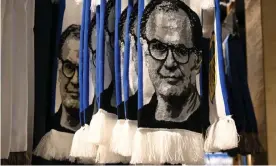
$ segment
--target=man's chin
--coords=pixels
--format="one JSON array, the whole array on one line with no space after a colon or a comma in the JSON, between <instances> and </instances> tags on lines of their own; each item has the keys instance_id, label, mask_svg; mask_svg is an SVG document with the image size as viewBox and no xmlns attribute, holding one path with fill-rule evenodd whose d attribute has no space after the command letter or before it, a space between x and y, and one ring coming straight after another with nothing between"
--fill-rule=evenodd
<instances>
[{"instance_id":1,"label":"man's chin","mask_svg":"<svg viewBox=\"0 0 276 166\"><path fill-rule=\"evenodd\" d=\"M172 97L181 96L182 93L183 95L183 89L177 86L171 85L167 85L165 86L161 86L158 91L157 93L158 93L163 96L166 97Z\"/></svg>"},{"instance_id":2,"label":"man's chin","mask_svg":"<svg viewBox=\"0 0 276 166\"><path fill-rule=\"evenodd\" d=\"M74 99L68 99L64 100L62 104L67 108L74 109L79 109L79 101Z\"/></svg>"}]
</instances>

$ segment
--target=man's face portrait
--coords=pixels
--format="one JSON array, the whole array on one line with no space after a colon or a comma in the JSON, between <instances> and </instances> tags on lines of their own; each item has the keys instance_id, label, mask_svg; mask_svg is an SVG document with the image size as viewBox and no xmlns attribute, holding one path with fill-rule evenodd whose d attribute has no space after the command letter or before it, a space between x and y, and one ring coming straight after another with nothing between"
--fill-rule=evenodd
<instances>
[{"instance_id":1,"label":"man's face portrait","mask_svg":"<svg viewBox=\"0 0 276 166\"><path fill-rule=\"evenodd\" d=\"M73 36L70 36L66 39L62 48L60 59L60 61L62 64L62 66L59 72L60 90L62 102L62 104L65 108L69 109L78 110L79 108L79 82L78 78L79 72L78 74L79 56L79 39L78 39L72 35Z\"/></svg>"},{"instance_id":2,"label":"man's face portrait","mask_svg":"<svg viewBox=\"0 0 276 166\"><path fill-rule=\"evenodd\" d=\"M59 76L58 78L60 91L61 101L61 114L60 125L75 132L80 127L79 116L79 69L79 56L80 34L80 25L71 24L62 34L60 43L59 66Z\"/></svg>"},{"instance_id":3,"label":"man's face portrait","mask_svg":"<svg viewBox=\"0 0 276 166\"><path fill-rule=\"evenodd\" d=\"M196 92L198 96L196 89L196 76L199 72L199 68L201 63L201 53L193 42L193 25L187 11L183 10L182 8L170 6L171 1L167 0L167 1L156 6L152 12L149 12L148 19L144 21L143 41L143 46L145 62L149 72L149 76L155 89L156 95L166 104L167 111L172 112L168 115L171 118L177 118L182 114L183 104L188 99L191 94ZM179 107L177 111L172 111L174 107ZM179 103L172 103L179 100Z\"/></svg>"},{"instance_id":4,"label":"man's face portrait","mask_svg":"<svg viewBox=\"0 0 276 166\"><path fill-rule=\"evenodd\" d=\"M191 86L195 85L195 81L196 75L199 71L199 61L200 63L198 52L194 46L192 40L192 35L191 24L189 19L187 15L183 10L179 9L178 11L171 11L169 14L161 10L156 10L152 12L146 25L147 47L146 62L149 70L149 74L152 81L157 92L158 93L164 96L180 96L186 93L189 93Z\"/></svg>"}]
</instances>

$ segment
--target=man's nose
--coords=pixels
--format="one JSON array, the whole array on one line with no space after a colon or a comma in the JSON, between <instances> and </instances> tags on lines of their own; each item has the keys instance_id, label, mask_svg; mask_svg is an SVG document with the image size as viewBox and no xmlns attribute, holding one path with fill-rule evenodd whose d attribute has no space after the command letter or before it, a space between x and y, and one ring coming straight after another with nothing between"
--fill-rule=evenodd
<instances>
[{"instance_id":1,"label":"man's nose","mask_svg":"<svg viewBox=\"0 0 276 166\"><path fill-rule=\"evenodd\" d=\"M171 50L169 48L168 53L168 55L164 64L167 69L169 69L173 68L177 66L177 64L174 58Z\"/></svg>"},{"instance_id":2,"label":"man's nose","mask_svg":"<svg viewBox=\"0 0 276 166\"><path fill-rule=\"evenodd\" d=\"M79 83L78 77L79 73L78 75L78 70L76 70L71 80L71 83L75 85L78 85Z\"/></svg>"}]
</instances>

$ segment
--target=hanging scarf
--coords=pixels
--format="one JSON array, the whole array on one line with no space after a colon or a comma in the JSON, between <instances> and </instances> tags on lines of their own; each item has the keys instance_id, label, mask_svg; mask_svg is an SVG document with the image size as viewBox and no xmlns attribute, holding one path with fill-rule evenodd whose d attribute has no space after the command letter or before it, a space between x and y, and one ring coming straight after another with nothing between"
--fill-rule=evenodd
<instances>
[{"instance_id":1,"label":"hanging scarf","mask_svg":"<svg viewBox=\"0 0 276 166\"><path fill-rule=\"evenodd\" d=\"M65 1L67 2L60 0L60 15L59 22L60 24L57 36L58 36L59 48L57 60L58 60L57 70L55 74L57 79L53 79L53 81L57 80L56 83L55 90L56 94L53 100L55 107L54 115L51 117L50 122L51 126L50 127L52 130L45 134L36 148L34 154L48 160L56 159L57 160L66 160L70 158L69 155L74 132L80 128L79 113L79 94L78 67L78 56L80 37L80 27L81 13L82 7L74 2L76 1Z\"/></svg>"},{"instance_id":2,"label":"hanging scarf","mask_svg":"<svg viewBox=\"0 0 276 166\"><path fill-rule=\"evenodd\" d=\"M231 155L235 155L237 152L243 155L252 154L258 153L262 151L262 148L258 136L258 132L256 120L252 103L247 83L246 72L247 71L244 51L242 47L242 44L240 36L230 34L225 40L223 44L224 48L226 67L225 66L226 71L226 75L227 87L229 94L229 106L237 127L237 130L240 136L239 147L234 151L235 153L232 152Z\"/></svg>"},{"instance_id":3,"label":"hanging scarf","mask_svg":"<svg viewBox=\"0 0 276 166\"><path fill-rule=\"evenodd\" d=\"M211 57L209 75L209 89L210 121L211 125L207 132L204 148L205 152L217 152L222 150L226 150L236 148L238 145L238 136L236 126L234 121L231 116L228 101L228 95L226 87L225 79L224 62L222 46L222 32L220 20L220 7L219 0L215 0L215 35L212 41L211 46Z\"/></svg>"},{"instance_id":4,"label":"hanging scarf","mask_svg":"<svg viewBox=\"0 0 276 166\"><path fill-rule=\"evenodd\" d=\"M98 68L99 66L99 77L97 77L99 80L99 110L94 114L92 119L90 123L91 131L93 133L92 140L95 144L104 145L109 145L111 136L112 135L112 131L115 125L117 118L117 112L116 112L113 74L114 74L113 68L114 49L113 51L114 40L113 35L114 37L114 16L113 12L114 12L115 1L111 0L107 2L107 4L105 0L100 4L100 21L99 42L100 46L98 52L99 50L99 65L95 66Z\"/></svg>"},{"instance_id":5,"label":"hanging scarf","mask_svg":"<svg viewBox=\"0 0 276 166\"><path fill-rule=\"evenodd\" d=\"M138 10L138 27L137 36L141 38L138 41L138 122L138 129L135 136L134 146L131 163L156 164L162 164L166 163L175 164L199 164L204 162L202 127L201 123L199 90L197 87L197 76L200 71L202 48L201 44L202 32L199 15L183 2L179 0L172 0L150 1L145 8L142 0L140 0Z\"/></svg>"},{"instance_id":6,"label":"hanging scarf","mask_svg":"<svg viewBox=\"0 0 276 166\"><path fill-rule=\"evenodd\" d=\"M132 15L136 14L137 15L138 4L132 5L136 1L130 0L128 2L127 17L126 17L124 41L125 41L124 54L123 84L124 90L123 89L124 95L124 111L126 119L123 130L123 134L122 134L125 146L123 150L121 152L122 155L127 156L131 156L132 152L134 135L136 131L137 127L137 111L138 107L137 88L137 73L135 70L135 64L137 67L137 59L136 59L131 56L138 56L136 55L132 55L136 50L136 48L134 52L131 52L131 34L130 34L132 23L135 24L131 20Z\"/></svg>"},{"instance_id":7,"label":"hanging scarf","mask_svg":"<svg viewBox=\"0 0 276 166\"><path fill-rule=\"evenodd\" d=\"M77 163L84 163L89 164L94 162L96 155L97 150L97 146L95 145L88 139L89 135L89 125L86 124L87 115L86 113L90 110L90 120L93 110L88 109L89 101L89 95L94 96L94 94L89 94L89 81L90 55L89 43L88 36L89 38L88 32L90 20L90 8L91 0L85 0L83 4L83 12L81 30L80 40L79 63L79 69L80 75L79 73L80 91L80 121L82 126L75 134L73 140L71 149L70 156L77 158Z\"/></svg>"},{"instance_id":8,"label":"hanging scarf","mask_svg":"<svg viewBox=\"0 0 276 166\"><path fill-rule=\"evenodd\" d=\"M96 159L96 163L102 164L105 163L115 163L126 162L125 158L111 151L109 145L112 131L116 122L117 117L115 108L111 108L111 99L113 91L113 82L110 83L109 87L106 87L106 81L111 80L112 78L111 73L114 73L106 70L113 69L113 55L110 53L113 53L113 33L112 35L114 25L113 24L113 18L108 18L113 16L114 1L108 1L106 8L106 12L107 16L103 17L107 19L102 19L104 13L105 0L101 5L96 7L96 28L94 23L92 24L91 31L91 37L92 43L97 40L96 45L97 47L95 51L96 53L96 72L97 70L96 79L96 94L99 108L109 108L104 112L98 109L93 116L90 124L91 130L92 141L97 143L99 146L97 153ZM103 87L103 83L105 84L105 88L104 92L100 92ZM101 54L103 50L105 50L105 54ZM101 36L104 35L103 29L105 32L106 36ZM104 27L101 27L102 25L104 23ZM93 43L91 47L95 46ZM104 79L102 78L104 73ZM114 111L111 114L110 111ZM104 64L106 66L101 66ZM112 62L109 61L112 60Z\"/></svg>"},{"instance_id":9,"label":"hanging scarf","mask_svg":"<svg viewBox=\"0 0 276 166\"><path fill-rule=\"evenodd\" d=\"M127 0L123 0L122 2L119 0L117 2L116 0L115 13L116 16L115 21L115 37L114 44L115 48L114 49L115 73L116 95L117 113L118 119L114 128L112 132L111 144L110 145L111 150L115 153L121 154L122 148L123 150L126 145L125 146L125 141L126 141L122 135L122 131L124 126L125 120L124 105L123 100L124 102L123 89L123 74L122 76L123 70L123 55L122 57L124 45L123 47L123 45L124 41L122 39L124 26L127 10Z\"/></svg>"}]
</instances>

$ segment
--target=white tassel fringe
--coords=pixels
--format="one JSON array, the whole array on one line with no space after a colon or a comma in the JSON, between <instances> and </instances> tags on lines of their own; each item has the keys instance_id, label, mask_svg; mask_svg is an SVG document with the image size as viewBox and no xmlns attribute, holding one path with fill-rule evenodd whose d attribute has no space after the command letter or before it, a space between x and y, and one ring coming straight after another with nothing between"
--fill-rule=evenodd
<instances>
[{"instance_id":1,"label":"white tassel fringe","mask_svg":"<svg viewBox=\"0 0 276 166\"><path fill-rule=\"evenodd\" d=\"M124 137L122 133L123 133L124 126L125 122L124 118L123 120L117 120L115 127L113 128L111 141L110 144L110 149L112 152L120 154L120 149L122 149L124 145L125 145L123 141L123 137Z\"/></svg>"},{"instance_id":2,"label":"white tassel fringe","mask_svg":"<svg viewBox=\"0 0 276 166\"><path fill-rule=\"evenodd\" d=\"M124 126L123 125L122 137L121 141L123 146L120 146L119 153L120 154L123 156L128 156L130 157L132 155L134 135L135 135L137 128L137 121L131 120L126 120Z\"/></svg>"},{"instance_id":3,"label":"white tassel fringe","mask_svg":"<svg viewBox=\"0 0 276 166\"><path fill-rule=\"evenodd\" d=\"M156 129L142 128L138 128L136 132L133 145L134 144L131 161L131 164L162 164L166 163L175 164L204 164L203 137L201 133L198 133L187 130L179 129Z\"/></svg>"},{"instance_id":4,"label":"white tassel fringe","mask_svg":"<svg viewBox=\"0 0 276 166\"><path fill-rule=\"evenodd\" d=\"M97 152L97 146L90 141L89 138L90 130L89 132L89 127L86 123L86 125L80 129L75 133L71 149L70 156L77 158L77 162L87 164L93 164L95 160Z\"/></svg>"},{"instance_id":5,"label":"white tassel fringe","mask_svg":"<svg viewBox=\"0 0 276 166\"><path fill-rule=\"evenodd\" d=\"M207 131L206 138L204 145L204 148L205 152L217 152L223 150L227 150L232 149L238 147L239 137L234 120L230 117L232 116L230 115L219 119L218 121L211 125Z\"/></svg>"},{"instance_id":6,"label":"white tassel fringe","mask_svg":"<svg viewBox=\"0 0 276 166\"><path fill-rule=\"evenodd\" d=\"M96 163L100 164L111 163L115 164L118 163L127 163L129 162L129 158L124 157L118 154L114 153L110 151L110 147L108 146L99 146L96 158Z\"/></svg>"},{"instance_id":7,"label":"white tassel fringe","mask_svg":"<svg viewBox=\"0 0 276 166\"><path fill-rule=\"evenodd\" d=\"M111 137L112 135L112 131L115 125L117 120L117 116L115 114L109 113L102 109L99 109L99 110L93 117L90 123L90 135L89 137L94 144L101 145L108 145L109 147Z\"/></svg>"},{"instance_id":8,"label":"white tassel fringe","mask_svg":"<svg viewBox=\"0 0 276 166\"><path fill-rule=\"evenodd\" d=\"M73 138L73 134L62 132L57 131L53 129L52 130L45 134L39 143L34 151L34 155L41 157L47 160L53 160L51 159L60 160L68 160L68 159L73 162L74 158L69 157L71 146Z\"/></svg>"}]
</instances>

